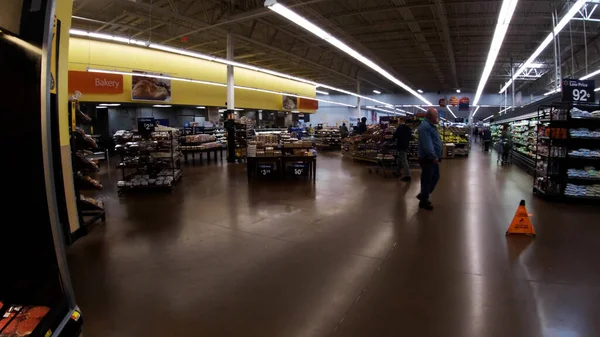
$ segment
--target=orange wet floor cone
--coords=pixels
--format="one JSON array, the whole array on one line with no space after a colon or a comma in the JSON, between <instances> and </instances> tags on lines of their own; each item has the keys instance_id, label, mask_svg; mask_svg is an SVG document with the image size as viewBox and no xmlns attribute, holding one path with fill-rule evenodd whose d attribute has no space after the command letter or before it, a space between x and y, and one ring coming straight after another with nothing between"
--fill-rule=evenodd
<instances>
[{"instance_id":1,"label":"orange wet floor cone","mask_svg":"<svg viewBox=\"0 0 600 337\"><path fill-rule=\"evenodd\" d=\"M524 234L536 237L535 236L535 230L531 222L525 205L525 201L522 199L513 219L507 231L506 230L506 235L513 234Z\"/></svg>"}]
</instances>

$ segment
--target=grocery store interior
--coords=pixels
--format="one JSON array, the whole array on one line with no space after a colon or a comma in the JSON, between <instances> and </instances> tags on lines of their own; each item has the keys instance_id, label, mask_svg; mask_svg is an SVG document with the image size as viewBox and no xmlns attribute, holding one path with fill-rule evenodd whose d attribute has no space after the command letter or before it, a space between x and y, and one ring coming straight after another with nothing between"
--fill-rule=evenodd
<instances>
[{"instance_id":1,"label":"grocery store interior","mask_svg":"<svg viewBox=\"0 0 600 337\"><path fill-rule=\"evenodd\" d=\"M0 337L193 336L524 336L589 337L600 331L600 271L593 257L600 253L600 107L595 80L600 80L600 9L598 0L245 0L12 0L0 12L0 66L7 79L1 84L5 97L0 104L4 116L7 165L3 209L7 221L0 228L0 249L5 253L0 288Z\"/></svg>"}]
</instances>

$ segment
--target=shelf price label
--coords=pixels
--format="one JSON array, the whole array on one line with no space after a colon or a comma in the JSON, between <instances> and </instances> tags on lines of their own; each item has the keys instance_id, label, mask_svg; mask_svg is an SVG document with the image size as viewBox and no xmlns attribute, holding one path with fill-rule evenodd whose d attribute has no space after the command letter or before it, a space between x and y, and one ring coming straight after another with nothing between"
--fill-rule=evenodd
<instances>
[{"instance_id":1,"label":"shelf price label","mask_svg":"<svg viewBox=\"0 0 600 337\"><path fill-rule=\"evenodd\" d=\"M259 164L258 167L258 169L260 176L265 177L272 175L274 171L274 164Z\"/></svg>"},{"instance_id":2,"label":"shelf price label","mask_svg":"<svg viewBox=\"0 0 600 337\"><path fill-rule=\"evenodd\" d=\"M309 171L308 170L308 165L304 163L293 163L288 169L291 174L295 176L308 176Z\"/></svg>"},{"instance_id":3,"label":"shelf price label","mask_svg":"<svg viewBox=\"0 0 600 337\"><path fill-rule=\"evenodd\" d=\"M137 124L138 132L144 134L148 134L152 133L155 129L156 123L154 118L152 117L146 117L142 118L138 118L137 120Z\"/></svg>"},{"instance_id":4,"label":"shelf price label","mask_svg":"<svg viewBox=\"0 0 600 337\"><path fill-rule=\"evenodd\" d=\"M563 79L562 82L562 101L567 102L586 103L590 102L591 103L595 103L595 80Z\"/></svg>"}]
</instances>

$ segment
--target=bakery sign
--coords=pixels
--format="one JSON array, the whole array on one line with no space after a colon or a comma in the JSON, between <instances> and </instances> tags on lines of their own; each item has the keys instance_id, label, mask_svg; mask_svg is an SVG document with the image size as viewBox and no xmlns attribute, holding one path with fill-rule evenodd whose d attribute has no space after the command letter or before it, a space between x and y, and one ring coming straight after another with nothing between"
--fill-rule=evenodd
<instances>
[{"instance_id":1,"label":"bakery sign","mask_svg":"<svg viewBox=\"0 0 600 337\"><path fill-rule=\"evenodd\" d=\"M123 75L117 74L109 74L80 71L69 71L68 76L68 89L69 93L73 93L77 90L84 94L123 94Z\"/></svg>"}]
</instances>

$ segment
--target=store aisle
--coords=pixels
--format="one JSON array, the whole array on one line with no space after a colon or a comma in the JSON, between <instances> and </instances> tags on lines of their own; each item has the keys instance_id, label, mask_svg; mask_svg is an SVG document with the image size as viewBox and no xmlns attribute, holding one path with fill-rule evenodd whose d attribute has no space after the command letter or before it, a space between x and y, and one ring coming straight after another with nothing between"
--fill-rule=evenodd
<instances>
[{"instance_id":1,"label":"store aisle","mask_svg":"<svg viewBox=\"0 0 600 337\"><path fill-rule=\"evenodd\" d=\"M498 168L493 160L475 150L470 158L443 161L442 180L432 199L437 208L432 212L418 211L418 182L407 184L367 173L365 165L341 158L338 154L322 154L318 160L317 183L247 183L243 165L185 167L185 176L172 194L116 197L115 187L117 172L105 172L107 222L69 249L69 260L77 298L86 316L85 336L341 336L396 336L400 333L417 336L590 336L598 327L600 271L589 258L600 251L595 239L600 233L597 223L600 210L589 206L551 204L531 197L531 178L516 168ZM520 199L526 199L539 235L536 239L503 236Z\"/></svg>"}]
</instances>

